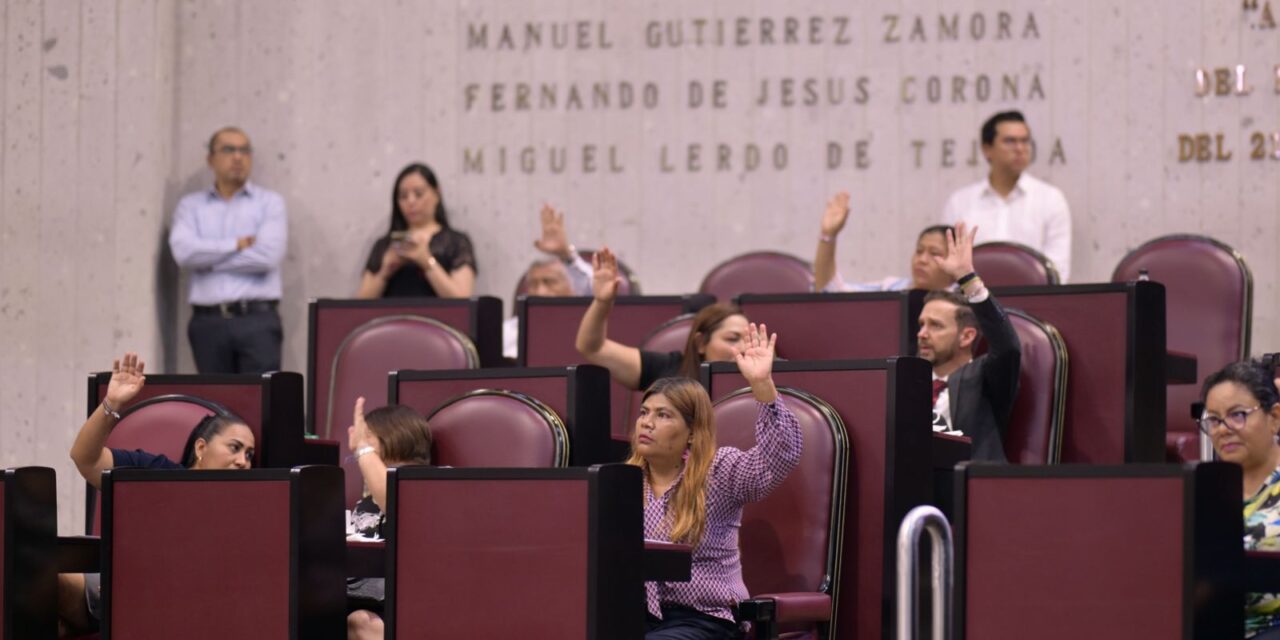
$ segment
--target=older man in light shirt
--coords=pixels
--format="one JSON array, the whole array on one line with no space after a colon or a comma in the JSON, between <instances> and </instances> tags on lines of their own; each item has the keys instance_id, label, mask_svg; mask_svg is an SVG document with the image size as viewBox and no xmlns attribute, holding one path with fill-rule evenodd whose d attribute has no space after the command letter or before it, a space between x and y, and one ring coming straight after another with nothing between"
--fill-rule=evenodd
<instances>
[{"instance_id":1,"label":"older man in light shirt","mask_svg":"<svg viewBox=\"0 0 1280 640\"><path fill-rule=\"evenodd\" d=\"M177 205L169 238L170 247L178 265L189 271L189 300L193 308L188 334L199 373L258 373L280 369L281 361L282 328L277 308L282 289L280 267L287 245L286 208L280 195L248 181L252 166L252 147L246 134L236 127L226 127L214 133L209 142L208 163L215 177L212 187L184 196Z\"/></svg>"},{"instance_id":2,"label":"older man in light shirt","mask_svg":"<svg viewBox=\"0 0 1280 640\"><path fill-rule=\"evenodd\" d=\"M1054 263L1064 283L1068 280L1071 268L1071 247L1072 225L1070 210L1063 194L1059 189L1024 172L1031 158L1031 139L1029 129L1022 114L1016 110L996 114L986 121L981 130L983 155L989 160L990 172L986 179L955 191L944 206L943 221L952 226L961 221L980 228L986 241L1011 241L1026 245L1041 252Z\"/></svg>"}]
</instances>

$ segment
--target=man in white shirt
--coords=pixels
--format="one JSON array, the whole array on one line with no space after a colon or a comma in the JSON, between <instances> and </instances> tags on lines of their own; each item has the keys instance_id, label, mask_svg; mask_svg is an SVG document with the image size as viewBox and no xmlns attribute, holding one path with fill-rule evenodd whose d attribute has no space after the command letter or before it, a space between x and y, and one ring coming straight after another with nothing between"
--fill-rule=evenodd
<instances>
[{"instance_id":1,"label":"man in white shirt","mask_svg":"<svg viewBox=\"0 0 1280 640\"><path fill-rule=\"evenodd\" d=\"M944 208L943 221L950 225L963 221L982 229L984 239L991 241L1011 241L1026 245L1041 252L1053 262L1065 284L1069 279L1071 264L1071 214L1065 198L1059 189L1026 173L1031 156L1031 139L1029 129L1022 114L1018 110L996 113L984 123L981 130L982 150L990 166L988 178L960 189L951 194Z\"/></svg>"}]
</instances>

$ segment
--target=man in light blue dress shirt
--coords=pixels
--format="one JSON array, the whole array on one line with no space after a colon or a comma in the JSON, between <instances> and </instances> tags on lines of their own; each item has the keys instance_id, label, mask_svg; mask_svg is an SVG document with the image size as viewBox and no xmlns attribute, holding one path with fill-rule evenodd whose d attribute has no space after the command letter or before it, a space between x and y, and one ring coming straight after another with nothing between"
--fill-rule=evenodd
<instances>
[{"instance_id":1,"label":"man in light blue dress shirt","mask_svg":"<svg viewBox=\"0 0 1280 640\"><path fill-rule=\"evenodd\" d=\"M193 309L188 334L199 373L258 373L280 369L282 330L277 308L282 289L280 267L287 245L286 207L280 195L248 181L252 166L252 147L246 134L236 127L226 127L214 133L209 144L208 164L215 177L211 188L183 196L177 206L168 240L177 264L189 271L189 299Z\"/></svg>"}]
</instances>

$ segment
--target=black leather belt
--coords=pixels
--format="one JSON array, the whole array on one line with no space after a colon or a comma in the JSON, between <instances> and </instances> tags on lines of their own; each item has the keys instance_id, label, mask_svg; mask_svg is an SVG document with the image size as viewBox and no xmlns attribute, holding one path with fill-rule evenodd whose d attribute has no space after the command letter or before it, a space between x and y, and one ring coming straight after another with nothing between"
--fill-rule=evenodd
<instances>
[{"instance_id":1,"label":"black leather belt","mask_svg":"<svg viewBox=\"0 0 1280 640\"><path fill-rule=\"evenodd\" d=\"M240 300L213 305L193 305L193 314L216 314L226 318L247 315L253 313L275 311L279 302L275 300Z\"/></svg>"}]
</instances>

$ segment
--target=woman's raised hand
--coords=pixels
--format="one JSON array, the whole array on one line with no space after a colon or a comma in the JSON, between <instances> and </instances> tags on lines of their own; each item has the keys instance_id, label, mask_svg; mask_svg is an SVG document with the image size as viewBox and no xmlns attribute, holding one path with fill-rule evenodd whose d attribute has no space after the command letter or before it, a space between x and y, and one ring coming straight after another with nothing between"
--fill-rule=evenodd
<instances>
[{"instance_id":1,"label":"woman's raised hand","mask_svg":"<svg viewBox=\"0 0 1280 640\"><path fill-rule=\"evenodd\" d=\"M822 218L820 227L822 235L834 238L844 227L850 212L850 196L848 192L839 192L831 198L828 202Z\"/></svg>"},{"instance_id":2,"label":"woman's raised hand","mask_svg":"<svg viewBox=\"0 0 1280 640\"><path fill-rule=\"evenodd\" d=\"M144 362L136 353L128 352L121 359L113 360L112 373L106 395L106 399L114 411L120 411L124 406L135 398L145 385Z\"/></svg>"},{"instance_id":3,"label":"woman's raised hand","mask_svg":"<svg viewBox=\"0 0 1280 640\"><path fill-rule=\"evenodd\" d=\"M592 288L595 299L602 302L612 302L617 296L620 280L616 256L606 246L594 254L592 260L593 271L592 282Z\"/></svg>"},{"instance_id":4,"label":"woman's raised hand","mask_svg":"<svg viewBox=\"0 0 1280 640\"><path fill-rule=\"evenodd\" d=\"M370 444L370 440L368 427L364 417L364 409L365 397L358 397L355 403L353 413L353 422L348 429L348 450L353 453L362 447Z\"/></svg>"},{"instance_id":5,"label":"woman's raised hand","mask_svg":"<svg viewBox=\"0 0 1280 640\"><path fill-rule=\"evenodd\" d=\"M740 341L735 350L735 358L740 372L748 382L753 385L771 380L772 365L775 357L776 334L769 336L766 325L750 323L745 337Z\"/></svg>"}]
</instances>

